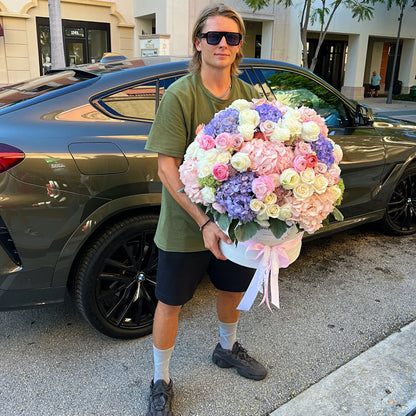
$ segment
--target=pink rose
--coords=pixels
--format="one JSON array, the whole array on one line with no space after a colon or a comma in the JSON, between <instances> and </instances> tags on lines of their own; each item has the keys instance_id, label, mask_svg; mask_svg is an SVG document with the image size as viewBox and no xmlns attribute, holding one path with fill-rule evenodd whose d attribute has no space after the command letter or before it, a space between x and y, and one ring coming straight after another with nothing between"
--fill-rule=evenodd
<instances>
[{"instance_id":1,"label":"pink rose","mask_svg":"<svg viewBox=\"0 0 416 416\"><path fill-rule=\"evenodd\" d=\"M328 169L326 164L319 162L315 165L314 170L316 174L324 174Z\"/></svg>"},{"instance_id":2,"label":"pink rose","mask_svg":"<svg viewBox=\"0 0 416 416\"><path fill-rule=\"evenodd\" d=\"M236 151L238 151L239 150L241 146L244 141L243 135L239 133L237 134L232 135L232 148Z\"/></svg>"},{"instance_id":3,"label":"pink rose","mask_svg":"<svg viewBox=\"0 0 416 416\"><path fill-rule=\"evenodd\" d=\"M307 166L308 168L307 156L299 155L297 156L296 156L293 162L293 167L298 173L305 170L306 168Z\"/></svg>"},{"instance_id":4,"label":"pink rose","mask_svg":"<svg viewBox=\"0 0 416 416\"><path fill-rule=\"evenodd\" d=\"M216 180L221 181L221 182L227 179L228 179L228 166L217 162L213 165L211 171Z\"/></svg>"},{"instance_id":5,"label":"pink rose","mask_svg":"<svg viewBox=\"0 0 416 416\"><path fill-rule=\"evenodd\" d=\"M215 145L217 149L221 151L225 151L229 150L232 146L233 142L233 140L232 136L228 133L225 132L218 135L215 140Z\"/></svg>"},{"instance_id":6,"label":"pink rose","mask_svg":"<svg viewBox=\"0 0 416 416\"><path fill-rule=\"evenodd\" d=\"M269 120L265 120L265 121L260 123L260 129L261 131L267 139L271 136L274 130L276 125L273 121Z\"/></svg>"},{"instance_id":7,"label":"pink rose","mask_svg":"<svg viewBox=\"0 0 416 416\"><path fill-rule=\"evenodd\" d=\"M262 200L268 193L273 191L275 187L274 178L271 174L267 176L262 176L254 179L252 183L252 188L253 192L256 196L257 199Z\"/></svg>"},{"instance_id":8,"label":"pink rose","mask_svg":"<svg viewBox=\"0 0 416 416\"><path fill-rule=\"evenodd\" d=\"M215 142L211 135L205 135L203 136L198 138L198 142L201 149L205 150L209 150L215 147Z\"/></svg>"}]
</instances>

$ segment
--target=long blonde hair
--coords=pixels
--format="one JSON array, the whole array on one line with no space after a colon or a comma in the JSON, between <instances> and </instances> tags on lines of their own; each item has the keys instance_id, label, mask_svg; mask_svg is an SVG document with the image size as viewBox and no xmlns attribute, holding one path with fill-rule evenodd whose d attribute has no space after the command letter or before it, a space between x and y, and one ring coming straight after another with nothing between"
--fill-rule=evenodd
<instances>
[{"instance_id":1,"label":"long blonde hair","mask_svg":"<svg viewBox=\"0 0 416 416\"><path fill-rule=\"evenodd\" d=\"M235 21L239 28L239 33L244 37L246 32L244 23L240 15L234 10L228 6L222 3L208 6L202 10L194 26L192 35L193 51L193 55L189 64L189 72L200 72L202 63L201 54L195 47L195 43L198 34L202 31L203 27L208 19L209 18L217 16L223 16L231 19ZM231 67L231 73L235 75L239 74L238 66L243 58L243 55L240 48Z\"/></svg>"}]
</instances>

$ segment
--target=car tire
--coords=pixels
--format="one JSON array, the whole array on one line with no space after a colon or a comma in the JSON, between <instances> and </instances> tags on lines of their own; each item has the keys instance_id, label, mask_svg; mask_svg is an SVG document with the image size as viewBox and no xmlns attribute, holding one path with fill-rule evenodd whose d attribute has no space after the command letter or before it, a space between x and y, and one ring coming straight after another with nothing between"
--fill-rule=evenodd
<instances>
[{"instance_id":1,"label":"car tire","mask_svg":"<svg viewBox=\"0 0 416 416\"><path fill-rule=\"evenodd\" d=\"M87 248L79 263L75 277L75 300L78 308L87 321L93 325L97 330L110 337L127 339L136 338L149 334L152 330L153 320L157 301L154 294L156 282L157 260L158 251L153 240L159 216L153 215L141 215L128 218L107 227Z\"/></svg>"},{"instance_id":2,"label":"car tire","mask_svg":"<svg viewBox=\"0 0 416 416\"><path fill-rule=\"evenodd\" d=\"M412 166L407 168L395 187L395 188L387 205L385 215L382 221L382 225L385 232L392 235L409 235L416 232L416 166Z\"/></svg>"}]
</instances>

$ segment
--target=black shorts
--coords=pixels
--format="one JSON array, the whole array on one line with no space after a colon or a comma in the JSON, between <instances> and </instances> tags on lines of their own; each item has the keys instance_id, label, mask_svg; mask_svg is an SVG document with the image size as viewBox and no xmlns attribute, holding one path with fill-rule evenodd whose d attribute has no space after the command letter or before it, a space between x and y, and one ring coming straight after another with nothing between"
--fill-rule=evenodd
<instances>
[{"instance_id":1,"label":"black shorts","mask_svg":"<svg viewBox=\"0 0 416 416\"><path fill-rule=\"evenodd\" d=\"M371 85L370 88L370 90L379 91L380 89L380 85L376 85L376 86Z\"/></svg>"},{"instance_id":2,"label":"black shorts","mask_svg":"<svg viewBox=\"0 0 416 416\"><path fill-rule=\"evenodd\" d=\"M174 252L167 252L159 249L158 267L156 289L156 295L157 299L168 305L177 306L182 305L191 299L198 285L207 272L212 282L216 288L223 291L236 292L242 292L246 291L255 272L254 269L244 267L230 261L218 260L210 251L192 252L188 253Z\"/></svg>"}]
</instances>

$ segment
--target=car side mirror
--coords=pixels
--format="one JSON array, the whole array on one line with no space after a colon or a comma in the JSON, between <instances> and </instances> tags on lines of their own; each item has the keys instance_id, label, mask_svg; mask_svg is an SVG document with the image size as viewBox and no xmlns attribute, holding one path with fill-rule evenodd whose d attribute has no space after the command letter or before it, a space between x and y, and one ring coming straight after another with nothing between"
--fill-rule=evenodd
<instances>
[{"instance_id":1,"label":"car side mirror","mask_svg":"<svg viewBox=\"0 0 416 416\"><path fill-rule=\"evenodd\" d=\"M373 112L371 108L365 105L359 104L357 104L356 109L356 124L361 125L372 125L374 121L374 117Z\"/></svg>"}]
</instances>

